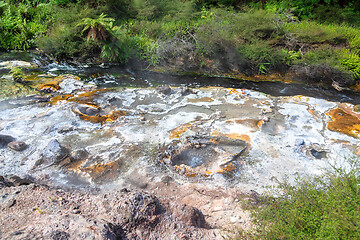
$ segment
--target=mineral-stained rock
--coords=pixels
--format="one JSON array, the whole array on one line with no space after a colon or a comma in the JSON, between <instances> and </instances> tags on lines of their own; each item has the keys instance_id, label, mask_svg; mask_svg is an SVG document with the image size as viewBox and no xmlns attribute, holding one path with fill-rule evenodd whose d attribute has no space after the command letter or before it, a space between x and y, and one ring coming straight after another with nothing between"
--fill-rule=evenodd
<instances>
[{"instance_id":1,"label":"mineral-stained rock","mask_svg":"<svg viewBox=\"0 0 360 240\"><path fill-rule=\"evenodd\" d=\"M23 151L27 146L25 142L19 141L16 141L8 143L8 147L16 151Z\"/></svg>"},{"instance_id":2,"label":"mineral-stained rock","mask_svg":"<svg viewBox=\"0 0 360 240\"><path fill-rule=\"evenodd\" d=\"M0 147L6 147L10 142L14 142L16 139L14 137L7 135L0 135Z\"/></svg>"},{"instance_id":3,"label":"mineral-stained rock","mask_svg":"<svg viewBox=\"0 0 360 240\"><path fill-rule=\"evenodd\" d=\"M339 108L335 108L337 109L333 109L326 113L327 115L331 116L332 120L327 123L327 129L343 133L353 137L360 138L360 119L354 115L350 114Z\"/></svg>"},{"instance_id":4,"label":"mineral-stained rock","mask_svg":"<svg viewBox=\"0 0 360 240\"><path fill-rule=\"evenodd\" d=\"M100 108L94 105L88 105L82 104L77 106L76 110L81 113L89 116L94 116L100 112Z\"/></svg>"},{"instance_id":5,"label":"mineral-stained rock","mask_svg":"<svg viewBox=\"0 0 360 240\"><path fill-rule=\"evenodd\" d=\"M69 150L60 145L60 144L56 139L52 139L47 146L43 151L41 155L41 159L35 164L38 165L43 164L47 165L56 164L60 162L66 158L69 154Z\"/></svg>"},{"instance_id":6,"label":"mineral-stained rock","mask_svg":"<svg viewBox=\"0 0 360 240\"><path fill-rule=\"evenodd\" d=\"M0 69L9 69L17 67L34 68L38 68L38 65L34 63L22 61L13 60L15 61L8 61L0 62Z\"/></svg>"},{"instance_id":7,"label":"mineral-stained rock","mask_svg":"<svg viewBox=\"0 0 360 240\"><path fill-rule=\"evenodd\" d=\"M61 83L59 83L59 84L62 93L69 94L75 92L76 90L83 89L84 87L84 83L81 82L79 77L72 75L65 75L60 77L62 78Z\"/></svg>"}]
</instances>

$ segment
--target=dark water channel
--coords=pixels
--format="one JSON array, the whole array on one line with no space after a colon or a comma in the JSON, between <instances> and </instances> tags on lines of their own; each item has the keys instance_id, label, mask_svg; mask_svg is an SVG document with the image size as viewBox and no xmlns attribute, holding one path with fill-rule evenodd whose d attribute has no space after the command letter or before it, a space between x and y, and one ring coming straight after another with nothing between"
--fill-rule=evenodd
<instances>
[{"instance_id":1,"label":"dark water channel","mask_svg":"<svg viewBox=\"0 0 360 240\"><path fill-rule=\"evenodd\" d=\"M257 91L274 96L291 96L300 95L339 102L346 102L356 104L360 104L360 95L347 90L340 92L332 88L327 89L315 86L293 83L288 83L264 81L253 81L237 79L225 77L215 77L191 74L178 74L160 73L149 71L132 71L127 68L118 66L114 66L103 68L98 66L88 67L70 67L70 65L62 65L63 69L56 70L54 73L61 74L66 74L71 73L79 76L86 81L90 81L102 88L121 87L129 87L138 88L155 87L163 85L168 85L174 87L185 86L193 88L206 87L220 87L245 89ZM51 67L47 66L39 70L43 71L48 71Z\"/></svg>"},{"instance_id":2,"label":"dark water channel","mask_svg":"<svg viewBox=\"0 0 360 240\"><path fill-rule=\"evenodd\" d=\"M194 74L175 74L161 73L144 70L141 71L133 70L131 66L127 67L111 64L92 65L64 63L59 63L36 52L6 52L0 54L0 62L5 61L18 60L34 62L39 65L39 68L28 70L24 69L25 73L31 72L46 73L50 73L58 75L65 74L73 74L80 77L85 81L94 83L102 88L121 87L143 88L150 87L155 87L163 85L167 85L175 87L181 86L185 86L194 88L211 86L218 87L247 89L257 91L274 96L291 96L300 95L339 102L346 102L356 104L360 104L360 95L347 90L340 92L332 88L327 89L315 86L293 83L288 83L264 81L253 81L222 77L216 77ZM8 73L7 69L0 69L0 74Z\"/></svg>"}]
</instances>

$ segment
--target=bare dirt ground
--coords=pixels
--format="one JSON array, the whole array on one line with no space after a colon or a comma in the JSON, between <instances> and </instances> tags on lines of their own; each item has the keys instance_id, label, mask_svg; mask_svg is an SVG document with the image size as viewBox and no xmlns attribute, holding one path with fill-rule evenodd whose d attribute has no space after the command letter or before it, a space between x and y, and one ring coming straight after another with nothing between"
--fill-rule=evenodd
<instances>
[{"instance_id":1,"label":"bare dirt ground","mask_svg":"<svg viewBox=\"0 0 360 240\"><path fill-rule=\"evenodd\" d=\"M104 192L104 190L94 189L90 191L75 190L69 191L17 180L9 180L2 178L0 184L0 239L7 239L156 239L223 239L224 236L236 234L236 228L248 228L250 223L248 214L240 209L237 197L243 193L237 193L230 190L226 192L220 189L209 190L193 184L182 186L177 186L173 183L158 183L154 186L148 186L147 192L134 189L122 189Z\"/></svg>"}]
</instances>

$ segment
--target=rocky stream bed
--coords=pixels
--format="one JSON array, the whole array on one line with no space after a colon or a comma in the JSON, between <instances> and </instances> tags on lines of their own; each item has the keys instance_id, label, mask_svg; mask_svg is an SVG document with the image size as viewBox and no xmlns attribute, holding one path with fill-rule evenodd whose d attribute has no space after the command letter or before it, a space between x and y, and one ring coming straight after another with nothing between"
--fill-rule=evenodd
<instances>
[{"instance_id":1,"label":"rocky stream bed","mask_svg":"<svg viewBox=\"0 0 360 240\"><path fill-rule=\"evenodd\" d=\"M297 178L320 174L332 164L347 165L347 160L360 154L360 127L359 96L354 93L346 93L285 83L237 81L229 79L194 76L180 76L132 71L128 69L89 67L77 67L44 61L31 55L30 59L2 56L0 62L1 91L0 110L0 177L0 223L0 238L5 239L220 239L224 236L234 234L238 228L249 229L251 222L248 212L241 209L239 198L245 195L254 196L264 191L264 187L275 185L286 178L292 183ZM15 82L9 75L9 69L16 66L28 67L22 82Z\"/></svg>"}]
</instances>

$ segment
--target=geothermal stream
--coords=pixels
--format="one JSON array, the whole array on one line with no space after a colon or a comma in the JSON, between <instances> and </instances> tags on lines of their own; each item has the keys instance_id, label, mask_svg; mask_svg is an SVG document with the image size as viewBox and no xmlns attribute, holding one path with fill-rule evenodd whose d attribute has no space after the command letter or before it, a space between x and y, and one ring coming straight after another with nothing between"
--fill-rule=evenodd
<instances>
[{"instance_id":1,"label":"geothermal stream","mask_svg":"<svg viewBox=\"0 0 360 240\"><path fill-rule=\"evenodd\" d=\"M163 74L134 73L124 70L116 75L116 69L96 69L84 78L84 70L53 64L31 71L25 79L32 89L27 96L4 97L0 102L0 135L6 135L26 143L27 147L21 151L15 151L3 144L0 149L0 176L13 175L30 178L37 182L64 188L99 188L105 191L124 188L137 188L161 195L171 195L173 199L194 205L207 214L210 222L226 222L244 224L248 216L236 207L236 199L240 193L252 191L263 192L265 187L274 185L287 178L291 183L297 178L320 174L332 164L347 165L347 160L360 154L359 125L360 114L353 109L359 97L329 91L327 95L318 89L280 83L249 83L217 78L176 77ZM10 86L8 74L4 69L10 65L3 59L2 65L3 69L2 76L3 86ZM263 93L252 89L263 89Z\"/></svg>"}]
</instances>

